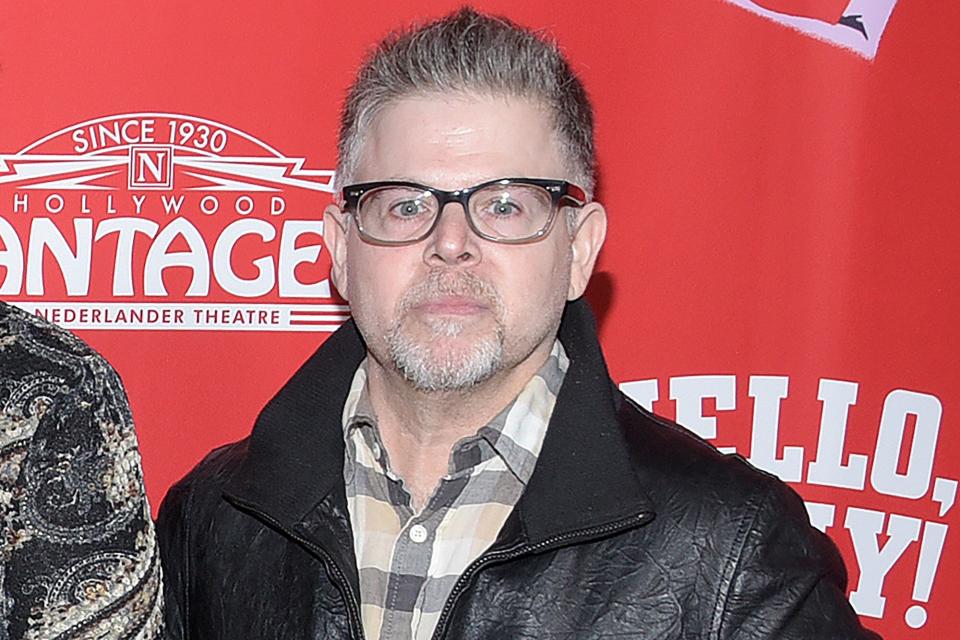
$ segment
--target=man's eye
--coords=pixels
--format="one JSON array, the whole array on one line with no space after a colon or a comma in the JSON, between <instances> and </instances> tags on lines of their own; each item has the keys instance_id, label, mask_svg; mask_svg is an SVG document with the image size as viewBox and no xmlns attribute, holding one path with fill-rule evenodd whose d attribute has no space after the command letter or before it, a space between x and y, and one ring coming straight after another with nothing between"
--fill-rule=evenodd
<instances>
[{"instance_id":1,"label":"man's eye","mask_svg":"<svg viewBox=\"0 0 960 640\"><path fill-rule=\"evenodd\" d=\"M505 200L495 200L488 204L484 209L491 215L499 217L506 217L518 215L523 213L522 207L518 204L514 202Z\"/></svg>"},{"instance_id":2,"label":"man's eye","mask_svg":"<svg viewBox=\"0 0 960 640\"><path fill-rule=\"evenodd\" d=\"M424 211L424 207L420 202L413 200L412 200L395 203L390 209L391 214L395 216L405 218L417 216Z\"/></svg>"}]
</instances>

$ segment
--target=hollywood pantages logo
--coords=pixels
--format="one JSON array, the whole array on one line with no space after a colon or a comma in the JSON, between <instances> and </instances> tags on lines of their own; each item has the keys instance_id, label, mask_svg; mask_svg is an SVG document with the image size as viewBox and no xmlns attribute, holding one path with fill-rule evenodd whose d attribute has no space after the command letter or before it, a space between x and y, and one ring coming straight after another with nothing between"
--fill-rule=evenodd
<instances>
[{"instance_id":1,"label":"hollywood pantages logo","mask_svg":"<svg viewBox=\"0 0 960 640\"><path fill-rule=\"evenodd\" d=\"M333 171L306 168L304 158L285 156L267 143L233 127L204 118L170 113L131 113L88 120L46 135L15 153L0 153L0 293L4 299L73 329L139 329L332 331L344 321L348 309L330 292L328 259L322 241L322 210L332 188Z\"/></svg>"}]
</instances>

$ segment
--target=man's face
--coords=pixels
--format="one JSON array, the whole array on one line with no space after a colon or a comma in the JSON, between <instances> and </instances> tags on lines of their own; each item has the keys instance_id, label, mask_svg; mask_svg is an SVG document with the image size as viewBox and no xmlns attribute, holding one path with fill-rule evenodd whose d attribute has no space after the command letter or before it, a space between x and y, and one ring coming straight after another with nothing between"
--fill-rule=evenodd
<instances>
[{"instance_id":1,"label":"man's face","mask_svg":"<svg viewBox=\"0 0 960 640\"><path fill-rule=\"evenodd\" d=\"M461 205L447 204L433 233L418 243L396 247L373 245L361 239L352 219L331 206L327 226L334 262L334 278L340 292L350 301L351 311L374 359L383 367L399 371L418 388L428 391L461 390L526 362L543 361L551 347L566 299L581 295L600 244L592 248L586 264L573 244L561 210L549 235L533 243L517 245L498 244L478 237L470 229ZM405 98L382 111L367 132L353 183L401 179L452 191L503 177L568 178L547 113L531 101L516 98L468 96L451 97L432 95Z\"/></svg>"}]
</instances>

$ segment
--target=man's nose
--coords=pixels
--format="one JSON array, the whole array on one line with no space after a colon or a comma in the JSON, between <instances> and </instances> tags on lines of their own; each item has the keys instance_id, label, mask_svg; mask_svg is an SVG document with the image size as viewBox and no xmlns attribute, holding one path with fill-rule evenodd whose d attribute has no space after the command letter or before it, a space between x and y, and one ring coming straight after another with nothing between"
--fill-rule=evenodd
<instances>
[{"instance_id":1,"label":"man's nose","mask_svg":"<svg viewBox=\"0 0 960 640\"><path fill-rule=\"evenodd\" d=\"M464 208L459 203L448 203L441 212L435 228L428 240L426 249L425 260L430 264L440 263L451 266L455 265L462 266L479 261L480 257L480 239L470 228Z\"/></svg>"}]
</instances>

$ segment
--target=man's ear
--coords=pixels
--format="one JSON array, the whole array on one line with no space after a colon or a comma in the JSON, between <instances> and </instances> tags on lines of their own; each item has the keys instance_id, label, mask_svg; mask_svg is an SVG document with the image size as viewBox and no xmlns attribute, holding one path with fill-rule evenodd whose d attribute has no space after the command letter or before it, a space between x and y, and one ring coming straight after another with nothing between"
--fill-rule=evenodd
<instances>
[{"instance_id":1,"label":"man's ear","mask_svg":"<svg viewBox=\"0 0 960 640\"><path fill-rule=\"evenodd\" d=\"M332 203L324 208L323 225L323 234L324 242L330 253L332 264L331 279L338 292L344 300L349 300L346 256L347 258L348 215L340 210L336 204Z\"/></svg>"},{"instance_id":2,"label":"man's ear","mask_svg":"<svg viewBox=\"0 0 960 640\"><path fill-rule=\"evenodd\" d=\"M607 219L605 209L600 203L590 202L579 210L577 225L573 232L570 283L567 295L567 300L574 300L583 295L594 268L600 250L605 240L607 225Z\"/></svg>"}]
</instances>

